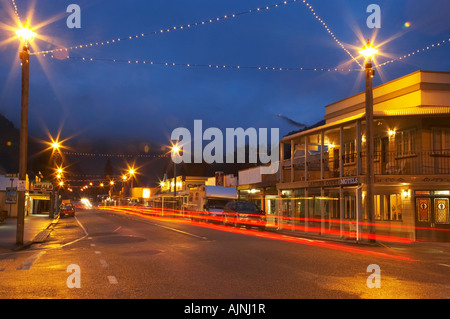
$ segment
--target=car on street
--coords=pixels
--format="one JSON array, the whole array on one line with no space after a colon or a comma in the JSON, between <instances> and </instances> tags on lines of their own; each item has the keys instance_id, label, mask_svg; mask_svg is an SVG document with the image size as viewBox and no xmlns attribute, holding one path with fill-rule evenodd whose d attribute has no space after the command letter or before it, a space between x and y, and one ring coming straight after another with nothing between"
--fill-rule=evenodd
<instances>
[{"instance_id":1,"label":"car on street","mask_svg":"<svg viewBox=\"0 0 450 319\"><path fill-rule=\"evenodd\" d=\"M223 210L223 225L232 225L236 227L240 227L243 226L247 228L255 227L261 230L265 230L266 226L266 217L264 211L260 210L253 202L237 201L231 201L226 204Z\"/></svg>"},{"instance_id":2,"label":"car on street","mask_svg":"<svg viewBox=\"0 0 450 319\"><path fill-rule=\"evenodd\" d=\"M71 203L65 203L60 206L60 217L70 216L74 217L75 215L75 208L73 204Z\"/></svg>"}]
</instances>

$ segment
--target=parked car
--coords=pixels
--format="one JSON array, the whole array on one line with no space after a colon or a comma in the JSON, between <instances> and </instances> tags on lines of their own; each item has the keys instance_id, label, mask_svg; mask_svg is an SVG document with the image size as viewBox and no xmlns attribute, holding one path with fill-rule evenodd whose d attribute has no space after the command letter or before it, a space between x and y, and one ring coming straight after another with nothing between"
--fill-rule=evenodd
<instances>
[{"instance_id":1,"label":"parked car","mask_svg":"<svg viewBox=\"0 0 450 319\"><path fill-rule=\"evenodd\" d=\"M75 215L75 208L73 204L69 203L65 203L60 206L60 217L70 216L74 217Z\"/></svg>"},{"instance_id":2,"label":"parked car","mask_svg":"<svg viewBox=\"0 0 450 319\"><path fill-rule=\"evenodd\" d=\"M264 211L260 210L254 203L241 201L229 201L225 206L223 210L223 217L224 215L223 224L226 225L232 225L237 227L244 226L247 228L256 227L261 230L265 230L266 226L266 217Z\"/></svg>"}]
</instances>

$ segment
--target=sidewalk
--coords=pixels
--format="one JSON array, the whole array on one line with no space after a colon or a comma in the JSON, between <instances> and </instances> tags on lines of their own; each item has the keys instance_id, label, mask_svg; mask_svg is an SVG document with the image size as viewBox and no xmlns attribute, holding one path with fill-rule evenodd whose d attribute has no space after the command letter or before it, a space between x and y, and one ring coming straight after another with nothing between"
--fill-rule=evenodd
<instances>
[{"instance_id":1,"label":"sidewalk","mask_svg":"<svg viewBox=\"0 0 450 319\"><path fill-rule=\"evenodd\" d=\"M23 245L16 245L17 222L16 218L6 218L3 223L0 223L0 252L6 252L24 249L35 243L44 241L47 238L51 231L52 226L56 224L59 220L58 218L54 219L50 219L47 215L33 215L25 217L24 228L24 234Z\"/></svg>"}]
</instances>

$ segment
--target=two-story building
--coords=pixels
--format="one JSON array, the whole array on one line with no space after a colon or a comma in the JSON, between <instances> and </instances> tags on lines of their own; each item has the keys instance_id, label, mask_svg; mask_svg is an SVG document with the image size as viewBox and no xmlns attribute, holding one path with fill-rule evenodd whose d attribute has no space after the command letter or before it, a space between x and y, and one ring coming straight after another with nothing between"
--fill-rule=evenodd
<instances>
[{"instance_id":1,"label":"two-story building","mask_svg":"<svg viewBox=\"0 0 450 319\"><path fill-rule=\"evenodd\" d=\"M373 125L375 154L372 161L375 173L374 197L375 207L374 215L375 235L378 240L427 240L450 241L450 219L449 212L450 190L450 72L418 71L374 88L374 118ZM280 176L277 188L280 201L279 211L284 220L300 231L306 231L348 237L367 238L369 223L365 208L366 182L365 93L361 93L326 106L325 124L285 136L280 142Z\"/></svg>"}]
</instances>

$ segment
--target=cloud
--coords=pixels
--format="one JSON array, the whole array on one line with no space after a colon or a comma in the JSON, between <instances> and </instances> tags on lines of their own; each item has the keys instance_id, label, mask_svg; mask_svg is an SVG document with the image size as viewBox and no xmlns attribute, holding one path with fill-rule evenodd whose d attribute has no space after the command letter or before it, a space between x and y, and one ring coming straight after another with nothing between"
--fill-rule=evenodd
<instances>
[{"instance_id":1,"label":"cloud","mask_svg":"<svg viewBox=\"0 0 450 319\"><path fill-rule=\"evenodd\" d=\"M284 120L288 123L299 128L306 128L307 126L307 125L296 121L288 117L281 114L277 114L276 116Z\"/></svg>"}]
</instances>

